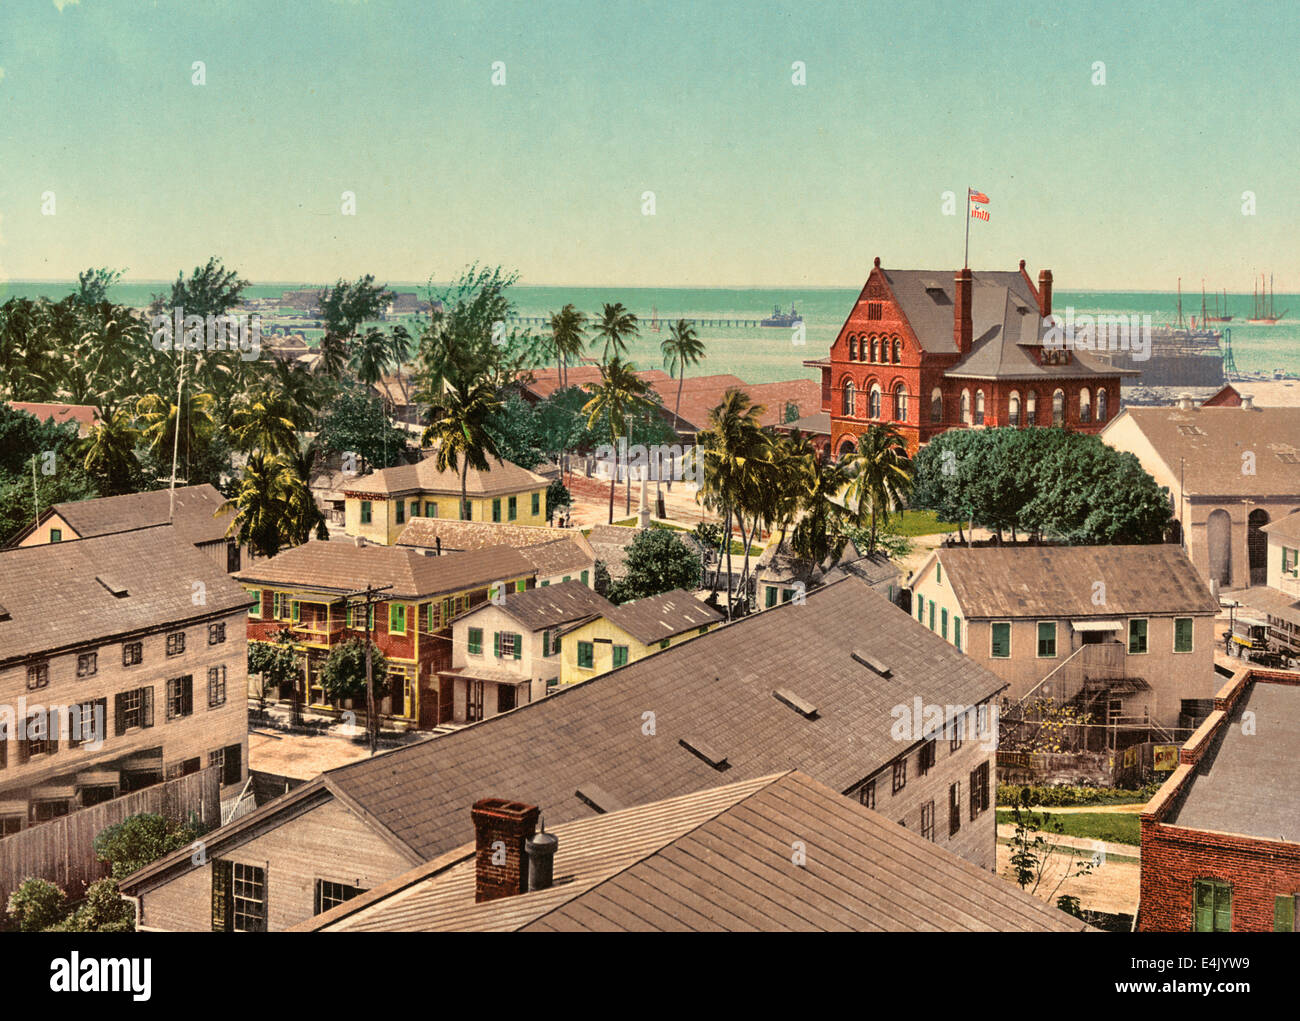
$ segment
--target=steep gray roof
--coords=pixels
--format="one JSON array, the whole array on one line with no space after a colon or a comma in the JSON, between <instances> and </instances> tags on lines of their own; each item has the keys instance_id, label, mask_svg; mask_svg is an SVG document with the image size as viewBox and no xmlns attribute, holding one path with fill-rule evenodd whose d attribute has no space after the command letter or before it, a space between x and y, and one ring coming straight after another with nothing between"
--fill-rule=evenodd
<instances>
[{"instance_id":1,"label":"steep gray roof","mask_svg":"<svg viewBox=\"0 0 1300 1021\"><path fill-rule=\"evenodd\" d=\"M489 609L498 609L505 612L529 631L538 631L597 615L605 615L616 609L615 605L576 579L553 585L528 589L523 592L507 592L499 604L485 604L462 617L458 623L462 623Z\"/></svg>"}]
</instances>

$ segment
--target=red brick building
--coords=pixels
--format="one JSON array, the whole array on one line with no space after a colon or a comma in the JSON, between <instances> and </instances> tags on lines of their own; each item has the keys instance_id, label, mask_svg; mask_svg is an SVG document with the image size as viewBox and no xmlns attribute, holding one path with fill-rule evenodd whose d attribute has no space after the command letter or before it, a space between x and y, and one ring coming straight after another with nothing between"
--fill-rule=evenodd
<instances>
[{"instance_id":1,"label":"red brick building","mask_svg":"<svg viewBox=\"0 0 1300 1021\"><path fill-rule=\"evenodd\" d=\"M1215 710L1181 751L1178 766L1141 815L1141 886L1138 925L1140 931L1295 931L1300 885L1300 766L1300 678L1296 674L1245 669L1228 681L1215 697Z\"/></svg>"},{"instance_id":2,"label":"red brick building","mask_svg":"<svg viewBox=\"0 0 1300 1021\"><path fill-rule=\"evenodd\" d=\"M830 415L829 450L843 454L872 423L893 423L906 437L910 453L947 428L1056 424L1085 432L1097 432L1119 410L1121 377L1126 374L1081 351L1045 346L1046 318L1052 314L1052 273L1043 269L1035 287L1021 262L1018 272L975 272L966 267L951 277L940 271L883 269L878 258L827 358L804 363L821 369L822 412Z\"/></svg>"}]
</instances>

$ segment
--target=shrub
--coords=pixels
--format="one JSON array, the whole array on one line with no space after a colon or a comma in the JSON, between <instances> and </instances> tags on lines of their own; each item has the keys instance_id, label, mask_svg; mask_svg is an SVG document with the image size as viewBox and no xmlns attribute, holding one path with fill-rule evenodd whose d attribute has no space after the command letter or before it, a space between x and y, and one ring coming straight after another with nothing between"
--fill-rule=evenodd
<instances>
[{"instance_id":1,"label":"shrub","mask_svg":"<svg viewBox=\"0 0 1300 1021\"><path fill-rule=\"evenodd\" d=\"M1021 804L1045 807L1060 807L1102 804L1140 803L1149 800L1159 788L1159 784L1152 783L1138 789L1075 785L1027 785L1000 783L997 790L997 805L1006 807Z\"/></svg>"},{"instance_id":2,"label":"shrub","mask_svg":"<svg viewBox=\"0 0 1300 1021\"><path fill-rule=\"evenodd\" d=\"M23 932L41 931L62 922L67 909L66 895L60 888L44 879L32 877L25 880L9 897L8 910L11 920Z\"/></svg>"},{"instance_id":3,"label":"shrub","mask_svg":"<svg viewBox=\"0 0 1300 1021\"><path fill-rule=\"evenodd\" d=\"M176 849L187 846L195 841L205 831L194 815L184 824L178 824L161 815L149 813L139 813L101 831L94 840L94 849L99 861L111 864L113 879L120 880Z\"/></svg>"}]
</instances>

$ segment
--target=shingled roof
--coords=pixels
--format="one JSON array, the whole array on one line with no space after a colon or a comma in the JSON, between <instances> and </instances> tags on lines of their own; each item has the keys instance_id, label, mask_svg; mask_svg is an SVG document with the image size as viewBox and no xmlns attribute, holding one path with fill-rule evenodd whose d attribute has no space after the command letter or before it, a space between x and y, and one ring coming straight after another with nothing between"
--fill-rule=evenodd
<instances>
[{"instance_id":1,"label":"shingled roof","mask_svg":"<svg viewBox=\"0 0 1300 1021\"><path fill-rule=\"evenodd\" d=\"M250 604L249 595L173 526L163 524L107 535L0 551L0 662L81 646L242 609ZM195 582L204 584L205 604L194 604Z\"/></svg>"},{"instance_id":2,"label":"shingled roof","mask_svg":"<svg viewBox=\"0 0 1300 1021\"><path fill-rule=\"evenodd\" d=\"M559 841L553 867L558 881L550 888L475 904L475 846L466 845L294 928L303 931L1084 931L1089 926L795 770L736 783L550 828ZM791 846L802 841L811 867L791 864Z\"/></svg>"},{"instance_id":3,"label":"shingled roof","mask_svg":"<svg viewBox=\"0 0 1300 1021\"><path fill-rule=\"evenodd\" d=\"M1111 444L1127 417L1136 425L1176 480L1181 474L1183 490L1190 496L1294 496L1300 493L1300 407L1202 407L1185 410L1175 407L1128 407L1102 431L1103 440ZM1243 454L1254 453L1253 473L1243 472Z\"/></svg>"},{"instance_id":4,"label":"shingled roof","mask_svg":"<svg viewBox=\"0 0 1300 1021\"><path fill-rule=\"evenodd\" d=\"M458 551L479 549L494 545L506 545L518 549L535 567L539 576L546 577L587 568L597 559L597 554L585 536L577 530L513 524L418 517L412 519L399 535L397 546L426 549L437 548L440 540L442 551Z\"/></svg>"},{"instance_id":5,"label":"shingled roof","mask_svg":"<svg viewBox=\"0 0 1300 1021\"><path fill-rule=\"evenodd\" d=\"M463 622L488 609L502 610L531 632L538 631L597 615L605 615L616 606L579 581L571 580L554 585L529 589L523 592L507 592L501 602L482 606L466 614L458 623Z\"/></svg>"},{"instance_id":6,"label":"shingled roof","mask_svg":"<svg viewBox=\"0 0 1300 1021\"><path fill-rule=\"evenodd\" d=\"M347 494L395 496L421 492L443 495L459 499L461 492L461 473L450 469L438 471L435 456L431 455L415 464L391 467L354 479L344 487ZM489 459L490 471L479 471L471 467L466 475L466 493L469 498L521 492L548 486L546 479L511 462Z\"/></svg>"},{"instance_id":7,"label":"shingled roof","mask_svg":"<svg viewBox=\"0 0 1300 1021\"><path fill-rule=\"evenodd\" d=\"M171 500L169 488L152 491L55 504L40 516L42 521L57 513L82 538L94 537L168 522ZM226 500L210 483L175 488L175 511L171 521L177 532L194 544L222 541L233 517L233 510L218 516L218 510ZM33 530L28 528L15 542Z\"/></svg>"},{"instance_id":8,"label":"shingled roof","mask_svg":"<svg viewBox=\"0 0 1300 1021\"><path fill-rule=\"evenodd\" d=\"M944 574L967 618L1107 617L1152 614L1217 614L1219 606L1179 545L1156 544L1152 545L1051 547L1043 546L944 548L935 552ZM1104 583L1104 601L1095 603L1097 582Z\"/></svg>"},{"instance_id":9,"label":"shingled roof","mask_svg":"<svg viewBox=\"0 0 1300 1021\"><path fill-rule=\"evenodd\" d=\"M267 560L259 560L233 577L244 584L294 587L323 592L348 592L371 585L393 587L383 597L393 599L418 599L534 574L533 566L517 551L505 546L432 556L411 549L370 544L358 545L340 541L315 540L284 551Z\"/></svg>"},{"instance_id":10,"label":"shingled roof","mask_svg":"<svg viewBox=\"0 0 1300 1021\"><path fill-rule=\"evenodd\" d=\"M612 607L601 615L643 644L653 644L702 626L715 624L724 619L723 615L684 590L677 589Z\"/></svg>"}]
</instances>

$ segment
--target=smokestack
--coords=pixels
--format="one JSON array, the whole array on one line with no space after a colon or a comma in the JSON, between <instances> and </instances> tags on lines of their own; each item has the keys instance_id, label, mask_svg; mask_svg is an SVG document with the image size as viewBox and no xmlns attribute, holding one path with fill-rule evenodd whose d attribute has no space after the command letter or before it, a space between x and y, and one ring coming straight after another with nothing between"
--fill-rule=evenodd
<instances>
[{"instance_id":1,"label":"smokestack","mask_svg":"<svg viewBox=\"0 0 1300 1021\"><path fill-rule=\"evenodd\" d=\"M525 848L528 860L528 891L549 889L553 883L553 869L554 859L558 846L558 837L545 831L543 818L540 823L540 831L527 839L525 843Z\"/></svg>"},{"instance_id":2,"label":"smokestack","mask_svg":"<svg viewBox=\"0 0 1300 1021\"><path fill-rule=\"evenodd\" d=\"M955 276L956 290L956 298L954 308L954 341L959 353L964 355L970 351L973 343L972 296L973 275L968 266L957 272Z\"/></svg>"},{"instance_id":3,"label":"smokestack","mask_svg":"<svg viewBox=\"0 0 1300 1021\"><path fill-rule=\"evenodd\" d=\"M539 815L538 807L499 798L487 798L474 803L471 812L476 834L476 903L498 899L527 891L528 870L525 848L526 840L533 835Z\"/></svg>"},{"instance_id":4,"label":"smokestack","mask_svg":"<svg viewBox=\"0 0 1300 1021\"><path fill-rule=\"evenodd\" d=\"M1241 402L1240 407L1247 410L1254 410L1253 395L1244 393L1240 395Z\"/></svg>"},{"instance_id":5,"label":"smokestack","mask_svg":"<svg viewBox=\"0 0 1300 1021\"><path fill-rule=\"evenodd\" d=\"M1177 406L1179 410L1196 410L1196 404L1194 396L1190 393L1184 392L1179 395L1177 399Z\"/></svg>"},{"instance_id":6,"label":"smokestack","mask_svg":"<svg viewBox=\"0 0 1300 1021\"><path fill-rule=\"evenodd\" d=\"M1052 314L1052 298L1053 276L1052 271L1048 269L1040 270L1038 281L1039 305L1041 318L1046 318Z\"/></svg>"}]
</instances>

